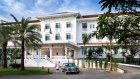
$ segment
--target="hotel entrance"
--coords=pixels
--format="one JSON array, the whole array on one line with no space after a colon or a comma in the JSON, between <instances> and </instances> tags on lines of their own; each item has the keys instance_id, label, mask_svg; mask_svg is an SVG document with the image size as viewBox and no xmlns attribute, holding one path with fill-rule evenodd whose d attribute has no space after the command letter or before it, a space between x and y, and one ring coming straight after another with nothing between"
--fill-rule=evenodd
<instances>
[{"instance_id":1,"label":"hotel entrance","mask_svg":"<svg viewBox=\"0 0 140 79\"><path fill-rule=\"evenodd\" d=\"M50 58L53 59L67 59L67 57L72 58L74 58L74 54L76 49L77 49L79 48L70 44L66 44L62 43L60 44L44 44L41 49L41 55L46 55Z\"/></svg>"}]
</instances>

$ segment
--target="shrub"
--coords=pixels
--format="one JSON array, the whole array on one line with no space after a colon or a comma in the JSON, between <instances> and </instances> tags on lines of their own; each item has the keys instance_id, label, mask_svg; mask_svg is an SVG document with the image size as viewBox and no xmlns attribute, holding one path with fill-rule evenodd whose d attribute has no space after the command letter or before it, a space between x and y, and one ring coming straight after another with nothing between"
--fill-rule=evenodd
<instances>
[{"instance_id":1,"label":"shrub","mask_svg":"<svg viewBox=\"0 0 140 79\"><path fill-rule=\"evenodd\" d=\"M107 70L108 65L108 61L106 60L105 59L104 65L104 69Z\"/></svg>"},{"instance_id":2,"label":"shrub","mask_svg":"<svg viewBox=\"0 0 140 79\"><path fill-rule=\"evenodd\" d=\"M114 67L114 71L117 71L118 65L118 60L116 58L114 61L114 65L113 69Z\"/></svg>"},{"instance_id":3,"label":"shrub","mask_svg":"<svg viewBox=\"0 0 140 79\"><path fill-rule=\"evenodd\" d=\"M90 60L88 58L88 68L90 68Z\"/></svg>"},{"instance_id":4,"label":"shrub","mask_svg":"<svg viewBox=\"0 0 140 79\"><path fill-rule=\"evenodd\" d=\"M16 63L13 63L8 66L11 66L12 68L16 68L19 69L21 65Z\"/></svg>"},{"instance_id":5,"label":"shrub","mask_svg":"<svg viewBox=\"0 0 140 79\"><path fill-rule=\"evenodd\" d=\"M98 68L98 62L99 61L95 60L95 66L97 70Z\"/></svg>"},{"instance_id":6,"label":"shrub","mask_svg":"<svg viewBox=\"0 0 140 79\"><path fill-rule=\"evenodd\" d=\"M100 69L102 69L102 59L101 61L100 59L99 64Z\"/></svg>"},{"instance_id":7,"label":"shrub","mask_svg":"<svg viewBox=\"0 0 140 79\"><path fill-rule=\"evenodd\" d=\"M93 61L93 58L91 63L92 69L93 67L94 59Z\"/></svg>"}]
</instances>

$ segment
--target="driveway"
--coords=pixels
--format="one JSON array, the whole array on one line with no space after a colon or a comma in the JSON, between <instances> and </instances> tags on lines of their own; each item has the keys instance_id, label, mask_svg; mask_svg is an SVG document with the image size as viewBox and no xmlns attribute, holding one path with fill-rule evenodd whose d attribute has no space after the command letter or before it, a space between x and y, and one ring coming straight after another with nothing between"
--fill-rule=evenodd
<instances>
[{"instance_id":1,"label":"driveway","mask_svg":"<svg viewBox=\"0 0 140 79\"><path fill-rule=\"evenodd\" d=\"M82 71L78 74L73 74L65 75L64 73L60 72L56 72L52 74L46 75L36 75L22 76L14 76L0 77L0 79L140 79L140 69L129 67L121 66L119 67L122 67L124 70L125 68L128 73L123 74L117 73L110 73L102 71L92 70L80 70ZM132 72L135 71L137 72Z\"/></svg>"}]
</instances>

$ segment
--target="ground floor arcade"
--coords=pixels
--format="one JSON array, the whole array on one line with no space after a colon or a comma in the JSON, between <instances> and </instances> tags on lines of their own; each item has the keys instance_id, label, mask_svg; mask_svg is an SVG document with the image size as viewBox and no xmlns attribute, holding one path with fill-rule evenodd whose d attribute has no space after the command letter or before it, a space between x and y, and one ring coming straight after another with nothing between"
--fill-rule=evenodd
<instances>
[{"instance_id":1,"label":"ground floor arcade","mask_svg":"<svg viewBox=\"0 0 140 79\"><path fill-rule=\"evenodd\" d=\"M68 43L56 43L58 44L54 43L56 44L43 44L41 48L37 50L30 50L26 51L25 55L25 59L43 59L47 58L54 59L67 59L68 57L71 58L75 58L75 55L76 51L79 47L75 45Z\"/></svg>"}]
</instances>

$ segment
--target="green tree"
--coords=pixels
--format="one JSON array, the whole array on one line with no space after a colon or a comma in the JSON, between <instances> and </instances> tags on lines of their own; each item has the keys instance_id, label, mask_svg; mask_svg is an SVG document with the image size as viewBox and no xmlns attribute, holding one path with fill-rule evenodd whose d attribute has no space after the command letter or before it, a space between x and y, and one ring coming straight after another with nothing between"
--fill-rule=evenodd
<instances>
[{"instance_id":1,"label":"green tree","mask_svg":"<svg viewBox=\"0 0 140 79\"><path fill-rule=\"evenodd\" d=\"M88 52L85 52L86 49L85 44L88 43L89 39L88 41L88 35L84 35L82 39L84 46L82 49L82 53L84 54L83 63L82 64L84 69L85 67L85 54ZM83 50L84 50L85 51L83 51Z\"/></svg>"},{"instance_id":2,"label":"green tree","mask_svg":"<svg viewBox=\"0 0 140 79\"><path fill-rule=\"evenodd\" d=\"M112 42L114 38L114 36L119 36L115 34L117 33L116 32L120 33L117 31L120 31L116 28L118 28L119 25L120 27L120 23L119 22L123 21L119 18L118 17L117 15L114 15L107 12L108 13L104 13L106 14L100 16L98 19L98 24L96 28L98 30L94 31L93 32L93 33L89 35L89 39L93 37L94 36L96 36L97 39L101 38L104 39L102 38L107 38L109 41L107 48L108 46L108 52L110 56L110 70L112 70L112 65L111 67L112 63L112 51L113 47Z\"/></svg>"},{"instance_id":3,"label":"green tree","mask_svg":"<svg viewBox=\"0 0 140 79\"><path fill-rule=\"evenodd\" d=\"M20 52L20 49L19 48L8 48L7 52L8 52L8 55L10 56L10 59L12 63L13 61L16 63L16 60L15 59L19 58L20 57L19 51ZM15 60L15 61L14 60Z\"/></svg>"},{"instance_id":4,"label":"green tree","mask_svg":"<svg viewBox=\"0 0 140 79\"><path fill-rule=\"evenodd\" d=\"M72 58L73 60L73 52L70 50L68 50L66 54L68 61L69 64L69 59Z\"/></svg>"},{"instance_id":5,"label":"green tree","mask_svg":"<svg viewBox=\"0 0 140 79\"><path fill-rule=\"evenodd\" d=\"M107 16L110 18L114 20L114 24L116 22L118 24L117 27L110 27L110 30L113 30L116 34L117 36L118 34L119 39L118 41L119 43L122 42L126 44L132 42L132 41L136 41L140 40L138 39L140 35L140 27L139 29L140 25L139 26L140 18L140 12L136 10L140 7L140 1L138 0L102 0L98 3L101 4L102 4L102 9L103 11L106 7L107 8L109 13L108 14ZM114 10L121 12L122 15L125 15L123 14L124 12L126 16L127 13L127 17L123 16L120 17L122 18L121 20L118 14L115 15L110 14L110 13L113 7L114 8L116 9ZM109 19L107 18L106 17L106 16L105 16L104 21L107 20ZM115 17L117 18L113 19L114 15ZM103 14L105 15L107 14Z\"/></svg>"},{"instance_id":6,"label":"green tree","mask_svg":"<svg viewBox=\"0 0 140 79\"><path fill-rule=\"evenodd\" d=\"M136 44L135 46L137 47L138 45L137 43L140 41L140 30L139 26L140 28L139 22L140 24L140 12L137 11L137 10L140 6L140 1L138 0L102 0L98 3L103 5L101 7L103 11L106 7L107 8L109 13L103 15L104 17L100 16L102 17L100 18L104 20L100 20L101 24L103 24L102 26L106 25L110 25L110 27L108 29L113 31L116 35L112 35L114 36L118 36L118 40L117 41L118 43L122 43L125 46L130 47L129 49L127 48L131 53L131 56L128 57L134 58L133 57L136 53L135 47L134 49L133 46L135 42ZM110 13L113 8L115 9L115 11L119 12L118 14L114 15L113 15ZM127 14L126 18L125 16L121 16L121 17L119 16L120 14L125 15ZM127 52L123 52L123 54L123 55L128 56L124 54L124 53L128 53ZM113 24L107 23L110 22L111 22L112 20ZM115 26L116 25L118 26ZM131 52L132 51L134 52Z\"/></svg>"},{"instance_id":7,"label":"green tree","mask_svg":"<svg viewBox=\"0 0 140 79\"><path fill-rule=\"evenodd\" d=\"M0 49L0 62L2 66L3 64L3 55L1 47Z\"/></svg>"},{"instance_id":8,"label":"green tree","mask_svg":"<svg viewBox=\"0 0 140 79\"><path fill-rule=\"evenodd\" d=\"M131 45L128 45L124 47L123 45L122 49L123 47L123 51L121 52L124 56L126 59L126 63L133 63L134 61L134 57L140 54L139 52L140 50L140 46L134 45L135 44ZM124 62L125 62L125 61L124 60Z\"/></svg>"},{"instance_id":9,"label":"green tree","mask_svg":"<svg viewBox=\"0 0 140 79\"><path fill-rule=\"evenodd\" d=\"M4 63L3 68L7 68L7 48L8 40L9 42L12 38L12 34L13 30L10 25L6 25L0 24L0 44L2 47L2 51Z\"/></svg>"},{"instance_id":10,"label":"green tree","mask_svg":"<svg viewBox=\"0 0 140 79\"><path fill-rule=\"evenodd\" d=\"M103 11L106 7L108 10L108 12L111 12L112 9L115 9L116 11L123 12L127 12L136 11L136 9L140 7L140 1L138 0L100 0L99 4L103 4L102 5L101 7ZM136 12L135 14L137 14Z\"/></svg>"},{"instance_id":11,"label":"green tree","mask_svg":"<svg viewBox=\"0 0 140 79\"><path fill-rule=\"evenodd\" d=\"M103 52L103 48L101 47L90 47L88 51L88 53L87 58L91 60L92 58L95 59L96 59L100 56L102 56Z\"/></svg>"},{"instance_id":12,"label":"green tree","mask_svg":"<svg viewBox=\"0 0 140 79\"><path fill-rule=\"evenodd\" d=\"M25 70L24 63L24 56L25 48L29 48L27 49L32 48L36 48L36 49L40 47L42 43L41 40L41 34L39 33L40 27L39 29L39 25L35 24L30 24L29 26L29 18L25 19L26 18L22 18L20 22L17 20L15 16L11 14L11 15L14 19L16 22L17 23L13 24L15 26L16 32L14 32L18 34L15 36L15 40L17 40L17 42L21 47L21 70L24 71Z\"/></svg>"}]
</instances>

